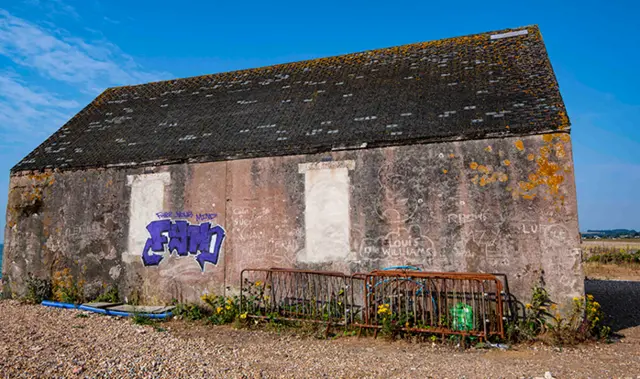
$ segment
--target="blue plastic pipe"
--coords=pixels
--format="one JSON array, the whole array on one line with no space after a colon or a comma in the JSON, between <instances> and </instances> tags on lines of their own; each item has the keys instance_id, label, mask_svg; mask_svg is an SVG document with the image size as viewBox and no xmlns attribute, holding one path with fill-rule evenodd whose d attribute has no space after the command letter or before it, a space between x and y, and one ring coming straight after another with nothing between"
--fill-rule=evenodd
<instances>
[{"instance_id":1,"label":"blue plastic pipe","mask_svg":"<svg viewBox=\"0 0 640 379\"><path fill-rule=\"evenodd\" d=\"M136 313L130 312L118 311L98 308L82 305L79 308L79 309L107 315L114 316L130 317L135 315ZM141 316L153 319L164 319L172 316L172 312L168 312L160 313L161 314L149 313L138 313Z\"/></svg>"},{"instance_id":2,"label":"blue plastic pipe","mask_svg":"<svg viewBox=\"0 0 640 379\"><path fill-rule=\"evenodd\" d=\"M137 313L111 310L92 307L81 305L44 300L41 304L45 306L69 309L76 309L88 311L101 314L113 316L130 317L135 315ZM169 312L159 313L161 314L147 313L139 313L139 315L145 317L153 319L163 319L172 317L172 313L170 310Z\"/></svg>"}]
</instances>

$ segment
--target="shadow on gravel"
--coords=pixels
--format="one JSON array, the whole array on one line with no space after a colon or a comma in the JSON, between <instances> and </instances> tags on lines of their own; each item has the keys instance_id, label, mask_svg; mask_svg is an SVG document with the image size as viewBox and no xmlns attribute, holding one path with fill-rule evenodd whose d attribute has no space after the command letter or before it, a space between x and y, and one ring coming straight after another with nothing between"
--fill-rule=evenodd
<instances>
[{"instance_id":1,"label":"shadow on gravel","mask_svg":"<svg viewBox=\"0 0 640 379\"><path fill-rule=\"evenodd\" d=\"M640 281L623 281L601 280L585 280L585 292L593 295L596 301L600 303L602 309L606 316L606 324L611 326L613 333L623 329L640 325Z\"/></svg>"}]
</instances>

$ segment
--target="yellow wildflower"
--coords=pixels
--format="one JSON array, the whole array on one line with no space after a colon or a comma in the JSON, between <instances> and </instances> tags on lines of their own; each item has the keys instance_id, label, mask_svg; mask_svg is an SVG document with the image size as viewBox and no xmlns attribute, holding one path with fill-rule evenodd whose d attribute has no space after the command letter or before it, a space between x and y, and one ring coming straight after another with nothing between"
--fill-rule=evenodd
<instances>
[{"instance_id":1,"label":"yellow wildflower","mask_svg":"<svg viewBox=\"0 0 640 379\"><path fill-rule=\"evenodd\" d=\"M222 307L217 307L216 309L216 313L218 313L218 314L222 312Z\"/></svg>"},{"instance_id":2,"label":"yellow wildflower","mask_svg":"<svg viewBox=\"0 0 640 379\"><path fill-rule=\"evenodd\" d=\"M258 287L262 285L262 281L256 281L255 284L256 287Z\"/></svg>"},{"instance_id":3,"label":"yellow wildflower","mask_svg":"<svg viewBox=\"0 0 640 379\"><path fill-rule=\"evenodd\" d=\"M225 308L227 310L231 310L232 306L231 308L231 305L226 305Z\"/></svg>"},{"instance_id":4,"label":"yellow wildflower","mask_svg":"<svg viewBox=\"0 0 640 379\"><path fill-rule=\"evenodd\" d=\"M378 308L378 314L381 315L391 314L391 311L388 304L380 304Z\"/></svg>"},{"instance_id":5,"label":"yellow wildflower","mask_svg":"<svg viewBox=\"0 0 640 379\"><path fill-rule=\"evenodd\" d=\"M533 307L532 304L528 303L524 306L528 309L531 309Z\"/></svg>"},{"instance_id":6,"label":"yellow wildflower","mask_svg":"<svg viewBox=\"0 0 640 379\"><path fill-rule=\"evenodd\" d=\"M240 316L239 315L240 319L246 319L247 315L246 311L244 314L243 312Z\"/></svg>"}]
</instances>

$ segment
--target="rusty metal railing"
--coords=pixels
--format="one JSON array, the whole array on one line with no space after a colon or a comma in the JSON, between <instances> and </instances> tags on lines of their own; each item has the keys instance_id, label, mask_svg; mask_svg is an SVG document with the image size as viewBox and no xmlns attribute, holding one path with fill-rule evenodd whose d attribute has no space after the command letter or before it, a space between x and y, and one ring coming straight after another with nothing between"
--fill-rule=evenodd
<instances>
[{"instance_id":1,"label":"rusty metal railing","mask_svg":"<svg viewBox=\"0 0 640 379\"><path fill-rule=\"evenodd\" d=\"M503 294L502 282L494 275L479 273L442 273L394 270L396 271L374 271L363 276L359 274L353 278L364 278L364 301L362 322L353 325L368 328L381 329L385 323L392 323L397 331L424 332L445 335L456 334L486 338L492 335L504 337Z\"/></svg>"},{"instance_id":2,"label":"rusty metal railing","mask_svg":"<svg viewBox=\"0 0 640 379\"><path fill-rule=\"evenodd\" d=\"M504 337L504 304L509 295L504 292L503 282L495 274L473 273L442 273L411 270L375 270L369 273L357 273L349 276L342 273L291 269L273 268L269 269L246 269L241 272L241 294L240 309L250 317L263 318L275 317L286 320L306 321L373 329L377 331L392 324L395 330L430 333L444 336L453 334L486 338L493 335Z\"/></svg>"},{"instance_id":3,"label":"rusty metal railing","mask_svg":"<svg viewBox=\"0 0 640 379\"><path fill-rule=\"evenodd\" d=\"M270 269L246 269L241 271L241 291L240 312L246 312L249 317L260 318L267 318L276 317L282 320L288 320L318 322L334 325L346 325L349 319L348 315L353 310L348 301L348 277L341 273L275 268Z\"/></svg>"}]
</instances>

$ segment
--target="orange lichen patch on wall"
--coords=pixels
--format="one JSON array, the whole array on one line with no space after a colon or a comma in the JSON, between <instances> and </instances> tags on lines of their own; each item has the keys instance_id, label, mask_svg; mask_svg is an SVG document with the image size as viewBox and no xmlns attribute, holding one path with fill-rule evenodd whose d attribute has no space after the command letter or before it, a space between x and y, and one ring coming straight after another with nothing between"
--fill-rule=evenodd
<instances>
[{"instance_id":1,"label":"orange lichen patch on wall","mask_svg":"<svg viewBox=\"0 0 640 379\"><path fill-rule=\"evenodd\" d=\"M9 195L9 203L7 217L7 224L10 228L16 225L21 213L27 213L36 212L42 203L46 190L56 182L52 172L45 172L26 175L28 182L22 184L11 189Z\"/></svg>"},{"instance_id":2,"label":"orange lichen patch on wall","mask_svg":"<svg viewBox=\"0 0 640 379\"><path fill-rule=\"evenodd\" d=\"M44 189L54 184L55 180L53 173L49 172L44 173L32 174L26 176L30 179L30 183L26 187L22 193L21 196L23 202L32 203L42 199Z\"/></svg>"},{"instance_id":3,"label":"orange lichen patch on wall","mask_svg":"<svg viewBox=\"0 0 640 379\"><path fill-rule=\"evenodd\" d=\"M484 187L493 183L498 182L505 183L508 179L508 175L504 172L494 171L493 166L479 164L474 161L469 165L471 169L478 172L478 174L476 174L472 177L471 181L474 185L478 185Z\"/></svg>"},{"instance_id":4,"label":"orange lichen patch on wall","mask_svg":"<svg viewBox=\"0 0 640 379\"><path fill-rule=\"evenodd\" d=\"M520 151L524 151L524 144L522 140L516 140L514 144L516 148Z\"/></svg>"},{"instance_id":5,"label":"orange lichen patch on wall","mask_svg":"<svg viewBox=\"0 0 640 379\"><path fill-rule=\"evenodd\" d=\"M448 172L448 170L446 169L442 169L442 172L445 174L449 173Z\"/></svg>"},{"instance_id":6,"label":"orange lichen patch on wall","mask_svg":"<svg viewBox=\"0 0 640 379\"><path fill-rule=\"evenodd\" d=\"M451 159L455 158L455 154L451 153L450 155L449 153L449 158L453 158Z\"/></svg>"},{"instance_id":7,"label":"orange lichen patch on wall","mask_svg":"<svg viewBox=\"0 0 640 379\"><path fill-rule=\"evenodd\" d=\"M518 184L518 191L514 192L514 196L518 196L528 200L532 200L537 196L563 203L565 198L560 192L560 186L565 180L563 173L567 171L558 160L566 159L566 153L564 143L570 140L570 137L564 133L545 134L541 138L544 143L539 149L539 153L537 157L532 154L527 155L527 160L536 162L536 171L529 173L527 181L520 181Z\"/></svg>"},{"instance_id":8,"label":"orange lichen patch on wall","mask_svg":"<svg viewBox=\"0 0 640 379\"><path fill-rule=\"evenodd\" d=\"M553 135L554 134L546 134L542 136L543 141L546 142L552 142L554 138Z\"/></svg>"},{"instance_id":9,"label":"orange lichen patch on wall","mask_svg":"<svg viewBox=\"0 0 640 379\"><path fill-rule=\"evenodd\" d=\"M507 159L502 162L505 166L509 166L511 165L511 161Z\"/></svg>"},{"instance_id":10,"label":"orange lichen patch on wall","mask_svg":"<svg viewBox=\"0 0 640 379\"><path fill-rule=\"evenodd\" d=\"M487 146L484 150L488 152L492 152L493 151L492 146Z\"/></svg>"}]
</instances>

